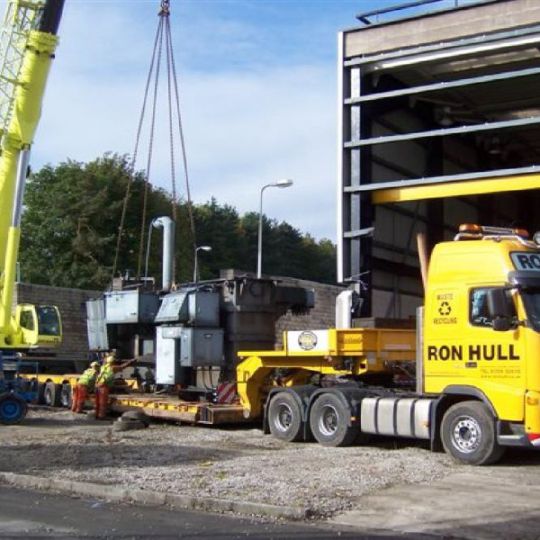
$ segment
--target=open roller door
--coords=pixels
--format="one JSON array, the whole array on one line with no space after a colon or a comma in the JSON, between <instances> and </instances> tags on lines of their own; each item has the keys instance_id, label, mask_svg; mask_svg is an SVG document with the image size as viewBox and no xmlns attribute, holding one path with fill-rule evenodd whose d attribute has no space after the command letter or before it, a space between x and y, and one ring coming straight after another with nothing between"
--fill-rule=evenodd
<instances>
[{"instance_id":1,"label":"open roller door","mask_svg":"<svg viewBox=\"0 0 540 540\"><path fill-rule=\"evenodd\" d=\"M540 221L536 214L540 183L540 23L540 4L523 0L501 0L371 25L341 33L339 43L340 61L340 131L338 185L338 276L341 283L362 283L363 316L408 317L421 301L422 289L416 250L416 233L425 231L429 245L453 237L460 223L471 222L501 226L520 226L533 230L540 229Z\"/></svg>"}]
</instances>

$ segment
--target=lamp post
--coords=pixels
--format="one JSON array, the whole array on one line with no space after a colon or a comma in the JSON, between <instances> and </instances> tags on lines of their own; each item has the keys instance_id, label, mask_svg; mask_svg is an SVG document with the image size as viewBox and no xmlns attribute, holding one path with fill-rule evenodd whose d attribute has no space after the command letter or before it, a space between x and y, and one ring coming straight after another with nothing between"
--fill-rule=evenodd
<instances>
[{"instance_id":1,"label":"lamp post","mask_svg":"<svg viewBox=\"0 0 540 540\"><path fill-rule=\"evenodd\" d=\"M263 211L263 194L265 189L271 187L285 188L289 187L293 185L293 180L289 179L281 179L274 183L264 185L261 189L260 194L259 220L258 233L258 245L257 268L257 278L261 280L262 274L262 233Z\"/></svg>"},{"instance_id":2,"label":"lamp post","mask_svg":"<svg viewBox=\"0 0 540 540\"><path fill-rule=\"evenodd\" d=\"M195 248L194 255L194 264L193 283L197 283L199 278L198 273L199 275L198 264L198 253L199 251L203 251L208 252L212 250L212 246L202 245L204 246L199 246Z\"/></svg>"}]
</instances>

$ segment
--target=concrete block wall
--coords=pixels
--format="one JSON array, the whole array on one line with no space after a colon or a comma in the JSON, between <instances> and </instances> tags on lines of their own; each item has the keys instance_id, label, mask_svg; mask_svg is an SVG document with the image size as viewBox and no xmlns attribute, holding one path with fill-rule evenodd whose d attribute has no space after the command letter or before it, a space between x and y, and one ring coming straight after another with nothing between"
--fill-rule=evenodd
<instances>
[{"instance_id":1,"label":"concrete block wall","mask_svg":"<svg viewBox=\"0 0 540 540\"><path fill-rule=\"evenodd\" d=\"M21 283L17 283L14 303L48 304L58 306L62 317L64 339L62 345L54 351L58 360L75 362L86 361L88 357L88 350L85 303L88 299L100 297L103 292L97 291L54 287ZM295 315L288 313L280 318L276 326L276 348L281 347L283 331L288 330L321 329L334 326L335 317L334 313L336 296L342 291L343 287L286 277L277 276L272 277L286 285L297 286L315 289L315 308L305 315Z\"/></svg>"},{"instance_id":2,"label":"concrete block wall","mask_svg":"<svg viewBox=\"0 0 540 540\"><path fill-rule=\"evenodd\" d=\"M344 290L344 287L339 286L292 278L282 277L275 277L281 282L286 285L296 286L314 289L315 293L315 306L307 315L295 315L288 313L281 317L276 325L276 347L281 347L282 341L282 333L286 330L314 330L335 327L335 301L338 294Z\"/></svg>"},{"instance_id":3,"label":"concrete block wall","mask_svg":"<svg viewBox=\"0 0 540 540\"><path fill-rule=\"evenodd\" d=\"M54 287L24 283L17 283L15 292L14 304L28 303L33 304L55 305L59 308L62 319L64 339L62 345L53 351L58 360L75 362L87 360L88 356L85 303L88 299L99 297L101 293L97 291L93 291L69 288Z\"/></svg>"}]
</instances>

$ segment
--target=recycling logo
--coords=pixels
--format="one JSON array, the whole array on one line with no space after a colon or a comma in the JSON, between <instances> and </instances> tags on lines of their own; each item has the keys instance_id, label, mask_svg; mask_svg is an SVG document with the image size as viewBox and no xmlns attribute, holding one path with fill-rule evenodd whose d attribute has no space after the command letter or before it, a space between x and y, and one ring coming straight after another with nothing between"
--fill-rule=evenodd
<instances>
[{"instance_id":1,"label":"recycling logo","mask_svg":"<svg viewBox=\"0 0 540 540\"><path fill-rule=\"evenodd\" d=\"M448 301L442 301L440 305L438 311L441 316L447 316L451 314L452 309Z\"/></svg>"}]
</instances>

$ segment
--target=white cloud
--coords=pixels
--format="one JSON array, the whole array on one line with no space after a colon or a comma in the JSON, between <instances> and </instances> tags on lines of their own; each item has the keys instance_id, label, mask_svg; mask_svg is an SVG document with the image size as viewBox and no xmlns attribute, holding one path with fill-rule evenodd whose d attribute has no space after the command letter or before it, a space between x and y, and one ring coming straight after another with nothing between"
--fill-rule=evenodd
<instances>
[{"instance_id":1,"label":"white cloud","mask_svg":"<svg viewBox=\"0 0 540 540\"><path fill-rule=\"evenodd\" d=\"M283 66L273 63L255 63L247 67L220 65L218 69L204 70L190 62L188 67L179 64L180 87L193 197L196 202L205 202L214 196L219 202L235 205L241 212L257 211L260 186L284 177L295 179L295 185L287 190L270 190L265 193L264 210L269 217L287 221L296 227L317 237L335 237L335 67L316 61L291 64L284 59ZM156 23L124 10L118 3L96 10L96 5L68 2L61 32L62 40L50 80L34 151L34 166L61 161L68 158L84 161L91 160L107 151L132 152ZM240 59L242 48L250 58L257 55L249 38L255 32L249 25L231 22L223 24L208 17L196 43L196 55L204 55L203 46L235 51ZM162 114L156 140L154 183L169 189L168 139L165 118ZM175 51L191 48L195 37L182 41L187 36L195 36L195 29L191 26L174 32L181 35ZM155 4L136 4L150 16L155 17ZM145 145L140 150L139 168L144 168ZM182 171L178 171L179 193L184 192Z\"/></svg>"}]
</instances>

